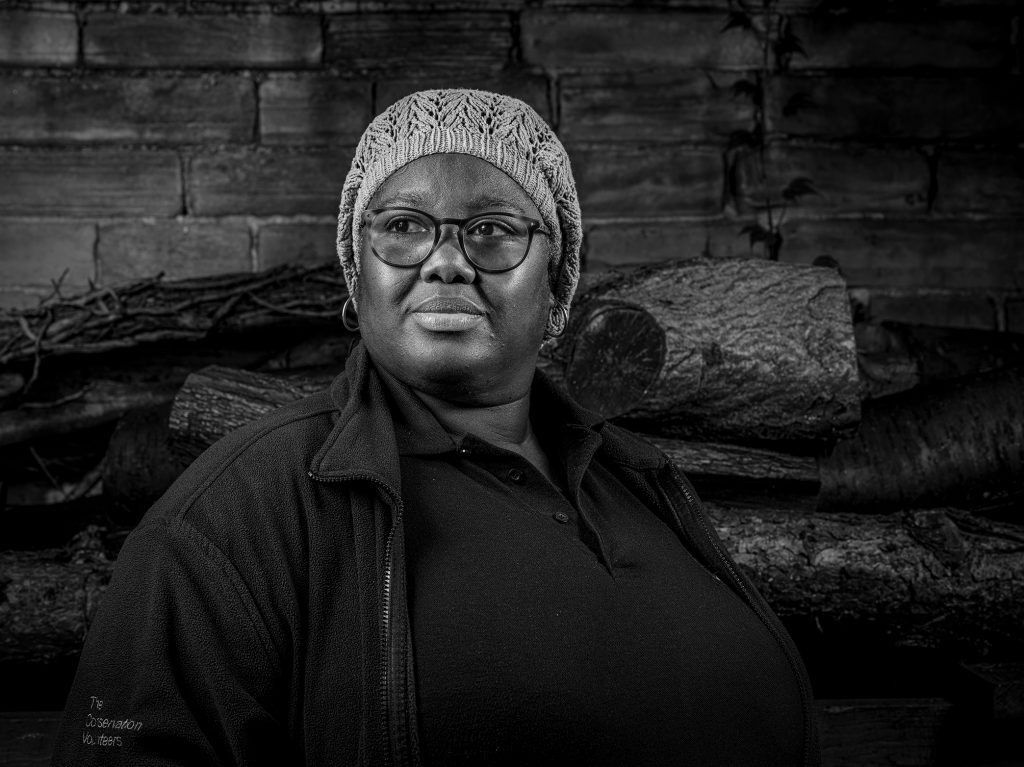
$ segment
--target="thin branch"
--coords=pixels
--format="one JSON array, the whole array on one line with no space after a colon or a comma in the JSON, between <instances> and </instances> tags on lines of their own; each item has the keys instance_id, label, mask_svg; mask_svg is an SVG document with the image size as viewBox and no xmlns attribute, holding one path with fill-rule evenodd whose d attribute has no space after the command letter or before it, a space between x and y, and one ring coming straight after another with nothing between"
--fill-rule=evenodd
<instances>
[{"instance_id":1,"label":"thin branch","mask_svg":"<svg viewBox=\"0 0 1024 767\"><path fill-rule=\"evenodd\" d=\"M53 401L43 402L24 402L19 406L24 409L36 409L41 410L54 408L82 399L85 395L87 390L84 388Z\"/></svg>"},{"instance_id":2,"label":"thin branch","mask_svg":"<svg viewBox=\"0 0 1024 767\"><path fill-rule=\"evenodd\" d=\"M276 313L292 316L298 316L319 319L330 319L338 316L338 312L297 310L289 307L271 303L251 294L248 298L258 305Z\"/></svg>"},{"instance_id":3,"label":"thin branch","mask_svg":"<svg viewBox=\"0 0 1024 767\"><path fill-rule=\"evenodd\" d=\"M32 446L28 446L28 450L32 458L42 471L45 476L52 486L54 488L59 490L60 486L56 479L50 471L45 462L42 458Z\"/></svg>"}]
</instances>

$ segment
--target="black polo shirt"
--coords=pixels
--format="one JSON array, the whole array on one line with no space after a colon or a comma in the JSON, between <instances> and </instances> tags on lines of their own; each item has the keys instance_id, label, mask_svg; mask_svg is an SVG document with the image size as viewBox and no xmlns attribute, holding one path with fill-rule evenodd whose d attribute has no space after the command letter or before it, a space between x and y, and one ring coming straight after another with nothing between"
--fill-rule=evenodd
<instances>
[{"instance_id":1,"label":"black polo shirt","mask_svg":"<svg viewBox=\"0 0 1024 767\"><path fill-rule=\"evenodd\" d=\"M524 458L470 435L450 436L409 388L384 375L394 412L405 508L411 628L417 681L420 744L425 765L558 764L617 765L791 765L801 762L802 717L798 684L781 650L759 619L731 590L699 564L668 527L618 480L601 448L601 420L561 399L536 381L531 398L531 421L563 485L557 488Z\"/></svg>"}]
</instances>

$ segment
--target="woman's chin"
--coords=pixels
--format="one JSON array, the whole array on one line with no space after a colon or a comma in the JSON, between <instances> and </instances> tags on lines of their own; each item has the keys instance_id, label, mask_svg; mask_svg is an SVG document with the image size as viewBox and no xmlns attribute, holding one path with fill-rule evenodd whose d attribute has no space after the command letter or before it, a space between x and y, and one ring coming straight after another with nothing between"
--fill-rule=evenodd
<instances>
[{"instance_id":1,"label":"woman's chin","mask_svg":"<svg viewBox=\"0 0 1024 767\"><path fill-rule=\"evenodd\" d=\"M412 350L409 371L418 373L418 377L448 381L459 381L475 377L489 367L493 367L495 362L489 358L493 351L483 344L464 337L460 339L457 334L449 333L438 338L419 343Z\"/></svg>"},{"instance_id":2,"label":"woman's chin","mask_svg":"<svg viewBox=\"0 0 1024 767\"><path fill-rule=\"evenodd\" d=\"M402 361L398 367L403 372L400 377L417 389L448 399L460 399L470 393L494 386L498 371L508 367L508 363L487 340L474 333L430 333L405 348Z\"/></svg>"}]
</instances>

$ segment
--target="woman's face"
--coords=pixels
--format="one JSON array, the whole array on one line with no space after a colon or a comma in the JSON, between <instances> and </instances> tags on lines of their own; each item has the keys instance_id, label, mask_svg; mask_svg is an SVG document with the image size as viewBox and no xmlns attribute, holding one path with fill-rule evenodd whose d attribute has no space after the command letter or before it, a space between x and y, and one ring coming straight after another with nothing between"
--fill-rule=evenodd
<instances>
[{"instance_id":1,"label":"woman's face","mask_svg":"<svg viewBox=\"0 0 1024 767\"><path fill-rule=\"evenodd\" d=\"M552 302L548 273L550 238L537 233L524 261L512 271L488 274L475 269L462 252L453 226L443 226L439 246L422 264L404 269L386 264L371 252L368 227L364 227L358 297L360 333L374 362L412 387L450 401L482 405L502 404L523 396L529 389ZM505 212L542 220L538 209L515 180L482 159L462 154L441 154L422 157L400 168L382 184L367 208L413 207L437 218L466 218L483 212Z\"/></svg>"}]
</instances>

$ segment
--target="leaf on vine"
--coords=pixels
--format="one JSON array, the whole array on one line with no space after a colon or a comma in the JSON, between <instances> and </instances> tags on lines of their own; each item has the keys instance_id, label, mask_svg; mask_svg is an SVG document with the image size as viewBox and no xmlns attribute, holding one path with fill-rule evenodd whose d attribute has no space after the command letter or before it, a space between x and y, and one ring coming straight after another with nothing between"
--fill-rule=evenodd
<instances>
[{"instance_id":1,"label":"leaf on vine","mask_svg":"<svg viewBox=\"0 0 1024 767\"><path fill-rule=\"evenodd\" d=\"M821 195L814 187L810 179L805 177L799 177L790 181L782 193L782 197L789 202L795 202L799 197L812 194Z\"/></svg>"},{"instance_id":2,"label":"leaf on vine","mask_svg":"<svg viewBox=\"0 0 1024 767\"><path fill-rule=\"evenodd\" d=\"M756 243L763 242L767 242L769 238L770 232L765 227L758 223L744 225L740 231L740 236L746 234L749 238L749 242L751 249Z\"/></svg>"},{"instance_id":3,"label":"leaf on vine","mask_svg":"<svg viewBox=\"0 0 1024 767\"><path fill-rule=\"evenodd\" d=\"M773 49L778 59L796 54L800 54L807 59L807 54L800 39L790 31L787 24L786 30L780 38L773 42Z\"/></svg>"},{"instance_id":4,"label":"leaf on vine","mask_svg":"<svg viewBox=\"0 0 1024 767\"><path fill-rule=\"evenodd\" d=\"M788 117L795 116L800 110L813 109L818 106L807 94L799 92L792 95L783 108L783 115Z\"/></svg>"},{"instance_id":5,"label":"leaf on vine","mask_svg":"<svg viewBox=\"0 0 1024 767\"><path fill-rule=\"evenodd\" d=\"M753 19L746 13L739 11L731 11L728 15L727 19L721 30L723 32L733 29L740 29L753 30Z\"/></svg>"},{"instance_id":6,"label":"leaf on vine","mask_svg":"<svg viewBox=\"0 0 1024 767\"><path fill-rule=\"evenodd\" d=\"M732 87L732 94L734 98L745 97L750 97L755 103L759 100L761 93L761 89L758 84L749 80L742 79L735 82Z\"/></svg>"}]
</instances>

